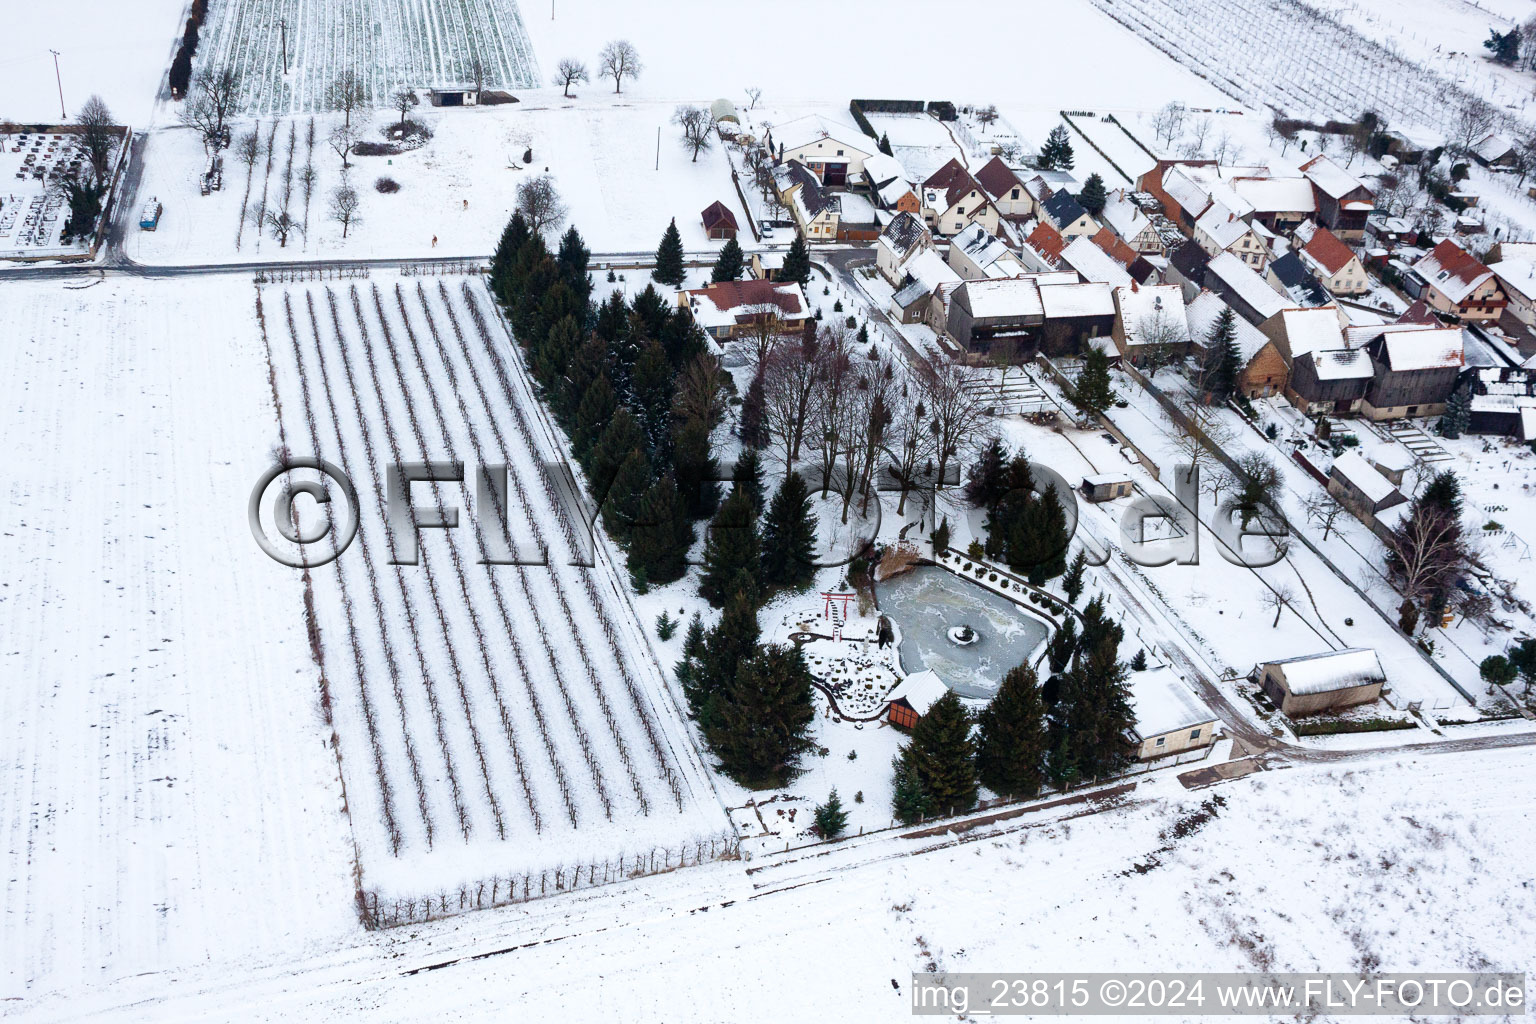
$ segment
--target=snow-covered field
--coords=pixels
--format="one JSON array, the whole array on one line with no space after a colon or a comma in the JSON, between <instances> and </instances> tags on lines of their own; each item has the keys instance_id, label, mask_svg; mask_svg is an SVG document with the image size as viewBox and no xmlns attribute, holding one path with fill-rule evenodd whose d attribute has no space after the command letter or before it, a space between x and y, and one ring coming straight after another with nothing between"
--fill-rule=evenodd
<instances>
[{"instance_id":1,"label":"snow-covered field","mask_svg":"<svg viewBox=\"0 0 1536 1024\"><path fill-rule=\"evenodd\" d=\"M473 86L472 60L480 59L485 89L522 89L541 85L540 69L525 34L518 5L512 0L347 0L318 4L295 0L218 0L210 5L210 17L204 28L195 66L234 67L242 75L241 107L252 114L269 114L330 109L327 92L339 73L347 69L362 76L369 104L387 108L396 89ZM289 68L283 66L285 44Z\"/></svg>"},{"instance_id":2,"label":"snow-covered field","mask_svg":"<svg viewBox=\"0 0 1536 1024\"><path fill-rule=\"evenodd\" d=\"M480 284L439 281L264 289L262 301L287 449L331 460L354 480L362 502L357 548L314 575L316 613L369 912L386 925L506 901L513 883L517 900L674 864L730 854L723 816L619 581L605 560L594 570L574 566L577 533L542 469L559 458L504 330ZM480 506L459 529L421 542L421 565L398 565L387 526L386 475L392 465L443 460L510 467L507 520L515 544L547 548L547 566L485 566L496 510ZM457 507L465 501L458 486L418 487L417 504Z\"/></svg>"}]
</instances>

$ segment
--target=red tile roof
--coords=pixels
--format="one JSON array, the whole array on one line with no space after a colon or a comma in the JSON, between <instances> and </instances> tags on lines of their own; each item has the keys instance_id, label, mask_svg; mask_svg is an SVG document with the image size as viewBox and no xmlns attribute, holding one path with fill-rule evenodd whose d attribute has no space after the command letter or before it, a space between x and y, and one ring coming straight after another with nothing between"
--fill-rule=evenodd
<instances>
[{"instance_id":1,"label":"red tile roof","mask_svg":"<svg viewBox=\"0 0 1536 1024\"><path fill-rule=\"evenodd\" d=\"M1433 313L1428 305L1424 300L1420 299L1412 303L1398 318L1396 322L1400 324L1408 323L1440 326L1441 322Z\"/></svg>"},{"instance_id":2,"label":"red tile roof","mask_svg":"<svg viewBox=\"0 0 1536 1024\"><path fill-rule=\"evenodd\" d=\"M1355 255L1353 251L1325 227L1318 227L1312 237L1304 247L1304 251L1321 266L1330 276L1339 274Z\"/></svg>"},{"instance_id":3,"label":"red tile roof","mask_svg":"<svg viewBox=\"0 0 1536 1024\"><path fill-rule=\"evenodd\" d=\"M1128 267L1137 260L1139 254L1109 228L1104 226L1092 237L1092 241L1110 257L1123 266Z\"/></svg>"},{"instance_id":4,"label":"red tile roof","mask_svg":"<svg viewBox=\"0 0 1536 1024\"><path fill-rule=\"evenodd\" d=\"M703 289L697 290L690 294L703 295L720 310L736 310L742 307L772 304L787 314L793 315L803 312L797 289L781 283L760 279L714 283Z\"/></svg>"},{"instance_id":5,"label":"red tile roof","mask_svg":"<svg viewBox=\"0 0 1536 1024\"><path fill-rule=\"evenodd\" d=\"M1064 237L1051 223L1042 221L1028 237L1025 242L1038 253L1055 264L1059 261L1066 244Z\"/></svg>"},{"instance_id":6,"label":"red tile roof","mask_svg":"<svg viewBox=\"0 0 1536 1024\"><path fill-rule=\"evenodd\" d=\"M923 183L925 189L944 189L946 193L946 201L949 206L954 206L968 191L975 190L986 193L981 185L957 159L951 159Z\"/></svg>"}]
</instances>

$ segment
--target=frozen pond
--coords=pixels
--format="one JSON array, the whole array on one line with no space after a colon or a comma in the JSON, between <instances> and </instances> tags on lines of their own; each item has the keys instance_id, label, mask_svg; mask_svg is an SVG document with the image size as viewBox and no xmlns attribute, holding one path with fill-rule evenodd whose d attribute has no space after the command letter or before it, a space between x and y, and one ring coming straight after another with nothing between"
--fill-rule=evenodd
<instances>
[{"instance_id":1,"label":"frozen pond","mask_svg":"<svg viewBox=\"0 0 1536 1024\"><path fill-rule=\"evenodd\" d=\"M1027 660L1048 636L1048 625L1002 597L970 583L937 566L919 566L877 586L880 608L899 627L901 663L907 673L929 668L962 697L985 698L993 696L1005 672ZM976 641L960 647L947 636L952 628L967 625L976 633Z\"/></svg>"}]
</instances>

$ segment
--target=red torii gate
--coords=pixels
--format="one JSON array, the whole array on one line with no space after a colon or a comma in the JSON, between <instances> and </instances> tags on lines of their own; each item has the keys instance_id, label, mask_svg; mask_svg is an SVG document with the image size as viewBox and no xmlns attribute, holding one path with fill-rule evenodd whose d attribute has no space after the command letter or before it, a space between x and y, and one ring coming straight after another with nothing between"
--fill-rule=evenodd
<instances>
[{"instance_id":1,"label":"red torii gate","mask_svg":"<svg viewBox=\"0 0 1536 1024\"><path fill-rule=\"evenodd\" d=\"M841 641L841 629L848 616L848 602L856 597L858 593L851 591L840 591L838 592L821 592L820 596L824 597L824 618L832 618L832 601L840 601L840 614L835 620L833 641Z\"/></svg>"}]
</instances>

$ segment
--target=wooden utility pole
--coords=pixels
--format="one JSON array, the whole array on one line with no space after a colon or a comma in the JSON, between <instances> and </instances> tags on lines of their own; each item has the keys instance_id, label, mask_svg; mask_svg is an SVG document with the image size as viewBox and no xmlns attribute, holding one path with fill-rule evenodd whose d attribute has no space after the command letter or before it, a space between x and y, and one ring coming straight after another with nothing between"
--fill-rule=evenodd
<instances>
[{"instance_id":1,"label":"wooden utility pole","mask_svg":"<svg viewBox=\"0 0 1536 1024\"><path fill-rule=\"evenodd\" d=\"M61 76L59 70L58 60L60 53L56 50L50 50L55 62L56 78L60 102L61 112L61 121L67 120L67 114L65 110L62 88Z\"/></svg>"},{"instance_id":2,"label":"wooden utility pole","mask_svg":"<svg viewBox=\"0 0 1536 1024\"><path fill-rule=\"evenodd\" d=\"M280 20L280 25L282 53L282 57L285 77L289 72L289 65L286 44L286 25L285 20Z\"/></svg>"},{"instance_id":3,"label":"wooden utility pole","mask_svg":"<svg viewBox=\"0 0 1536 1024\"><path fill-rule=\"evenodd\" d=\"M656 162L655 169L659 172L659 155L661 143L661 126L658 126L657 137L657 141Z\"/></svg>"}]
</instances>

